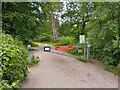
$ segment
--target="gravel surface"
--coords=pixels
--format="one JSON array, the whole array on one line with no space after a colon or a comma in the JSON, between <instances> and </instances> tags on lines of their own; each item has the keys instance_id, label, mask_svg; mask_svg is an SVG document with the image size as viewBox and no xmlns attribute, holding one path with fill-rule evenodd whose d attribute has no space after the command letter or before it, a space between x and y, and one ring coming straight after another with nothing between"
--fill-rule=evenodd
<instances>
[{"instance_id":1,"label":"gravel surface","mask_svg":"<svg viewBox=\"0 0 120 90\"><path fill-rule=\"evenodd\" d=\"M27 79L24 80L22 84L22 88L118 88L118 77L104 70L104 65L99 62L100 61L94 60L93 63L86 63L76 60L76 58L71 56L65 56L53 53L46 52L42 51L36 51L35 50L34 55L39 57L40 58L40 62L36 65L32 67L29 69L30 73L28 75ZM43 44L41 44L40 47L45 45Z\"/></svg>"}]
</instances>

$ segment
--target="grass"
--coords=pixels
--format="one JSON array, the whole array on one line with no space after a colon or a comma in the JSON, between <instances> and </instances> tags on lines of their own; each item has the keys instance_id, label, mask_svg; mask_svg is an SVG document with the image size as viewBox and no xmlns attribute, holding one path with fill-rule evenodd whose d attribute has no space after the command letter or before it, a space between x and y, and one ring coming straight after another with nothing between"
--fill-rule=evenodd
<instances>
[{"instance_id":1,"label":"grass","mask_svg":"<svg viewBox=\"0 0 120 90\"><path fill-rule=\"evenodd\" d=\"M115 75L119 75L118 70L118 68L114 66L108 65L110 66L106 66L105 69L106 70L114 74Z\"/></svg>"},{"instance_id":2,"label":"grass","mask_svg":"<svg viewBox=\"0 0 120 90\"><path fill-rule=\"evenodd\" d=\"M38 43L46 44L53 45L53 47L55 43L51 42L35 42Z\"/></svg>"}]
</instances>

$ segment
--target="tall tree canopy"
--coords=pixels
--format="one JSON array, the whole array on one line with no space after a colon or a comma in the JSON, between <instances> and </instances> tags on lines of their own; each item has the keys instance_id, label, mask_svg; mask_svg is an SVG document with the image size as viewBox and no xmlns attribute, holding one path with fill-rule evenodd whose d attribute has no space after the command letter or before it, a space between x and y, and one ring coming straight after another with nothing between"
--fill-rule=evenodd
<instances>
[{"instance_id":1,"label":"tall tree canopy","mask_svg":"<svg viewBox=\"0 0 120 90\"><path fill-rule=\"evenodd\" d=\"M16 37L25 43L26 43L30 40L32 39L39 34L39 31L42 30L41 26L42 26L44 22L48 20L49 16L49 14L53 11L56 6L56 4L54 3L44 2L40 3L34 2L36 3L27 2L21 3L18 2L14 3L16 2L10 3L12 2L8 3L10 2L5 2L2 4L2 8L3 16L2 14L3 24L3 30L7 33L11 34L14 37Z\"/></svg>"},{"instance_id":2,"label":"tall tree canopy","mask_svg":"<svg viewBox=\"0 0 120 90\"><path fill-rule=\"evenodd\" d=\"M60 27L59 30L62 35L73 36L78 40L80 34L82 34L86 35L86 43L88 44L92 44L92 51L97 58L102 59L105 64L110 65L116 65L118 64L120 59L119 57L120 51L119 47L120 43L119 44L120 33L119 35L120 29L119 12L120 3L118 2L93 2L70 2L66 3L66 12L62 15L63 23Z\"/></svg>"}]
</instances>

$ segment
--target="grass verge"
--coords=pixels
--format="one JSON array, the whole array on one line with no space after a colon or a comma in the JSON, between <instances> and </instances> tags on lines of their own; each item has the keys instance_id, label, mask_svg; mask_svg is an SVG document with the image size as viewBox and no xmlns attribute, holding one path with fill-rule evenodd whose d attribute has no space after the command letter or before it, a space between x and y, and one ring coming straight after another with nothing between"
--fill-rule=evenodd
<instances>
[{"instance_id":1,"label":"grass verge","mask_svg":"<svg viewBox=\"0 0 120 90\"><path fill-rule=\"evenodd\" d=\"M118 72L118 68L114 66L108 65L110 66L106 66L105 69L106 70L110 72L115 75L119 75L120 76Z\"/></svg>"}]
</instances>

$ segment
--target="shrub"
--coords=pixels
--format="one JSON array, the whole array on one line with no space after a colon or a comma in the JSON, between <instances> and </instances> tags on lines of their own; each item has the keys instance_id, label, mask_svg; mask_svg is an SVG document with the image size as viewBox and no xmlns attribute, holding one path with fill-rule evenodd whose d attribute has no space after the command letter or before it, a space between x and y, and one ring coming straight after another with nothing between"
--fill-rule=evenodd
<instances>
[{"instance_id":1,"label":"shrub","mask_svg":"<svg viewBox=\"0 0 120 90\"><path fill-rule=\"evenodd\" d=\"M76 50L67 50L66 52L71 54L74 55L80 55L78 53L78 49L74 49Z\"/></svg>"},{"instance_id":2,"label":"shrub","mask_svg":"<svg viewBox=\"0 0 120 90\"><path fill-rule=\"evenodd\" d=\"M64 37L61 37L59 42L64 45L68 45L69 44L74 43L75 38L73 37L68 36L66 37L62 36Z\"/></svg>"},{"instance_id":3,"label":"shrub","mask_svg":"<svg viewBox=\"0 0 120 90\"><path fill-rule=\"evenodd\" d=\"M115 75L119 75L118 72L118 68L114 66L109 65L108 67L107 65L105 69L110 72L114 74Z\"/></svg>"},{"instance_id":4,"label":"shrub","mask_svg":"<svg viewBox=\"0 0 120 90\"><path fill-rule=\"evenodd\" d=\"M36 37L38 38L34 38L34 41L39 42L48 42L52 40L52 36L51 35L47 33L44 33L39 36Z\"/></svg>"},{"instance_id":5,"label":"shrub","mask_svg":"<svg viewBox=\"0 0 120 90\"><path fill-rule=\"evenodd\" d=\"M68 42L68 43L72 44L70 43L74 43L75 38L71 36L67 36L66 39Z\"/></svg>"},{"instance_id":6,"label":"shrub","mask_svg":"<svg viewBox=\"0 0 120 90\"><path fill-rule=\"evenodd\" d=\"M30 45L33 47L38 47L39 45L34 42L30 42Z\"/></svg>"},{"instance_id":7,"label":"shrub","mask_svg":"<svg viewBox=\"0 0 120 90\"><path fill-rule=\"evenodd\" d=\"M54 43L54 46L63 46L65 45L59 42L56 43Z\"/></svg>"},{"instance_id":8,"label":"shrub","mask_svg":"<svg viewBox=\"0 0 120 90\"><path fill-rule=\"evenodd\" d=\"M40 41L43 41L41 42L46 41L51 41L52 36L50 34L44 33L41 35Z\"/></svg>"},{"instance_id":9,"label":"shrub","mask_svg":"<svg viewBox=\"0 0 120 90\"><path fill-rule=\"evenodd\" d=\"M18 88L20 85L21 80L22 82L23 77L27 76L27 74L28 68L27 70L28 60L27 49L23 46L22 42L17 41L19 40L15 40L9 35L5 35L4 33L0 33L0 36L2 40L2 43L0 43L0 56L2 61L0 62L0 66L2 66L2 70L0 70L1 72L0 71L0 76L2 76L2 80L1 85L3 86L0 86L0 90L2 90L4 88Z\"/></svg>"}]
</instances>

